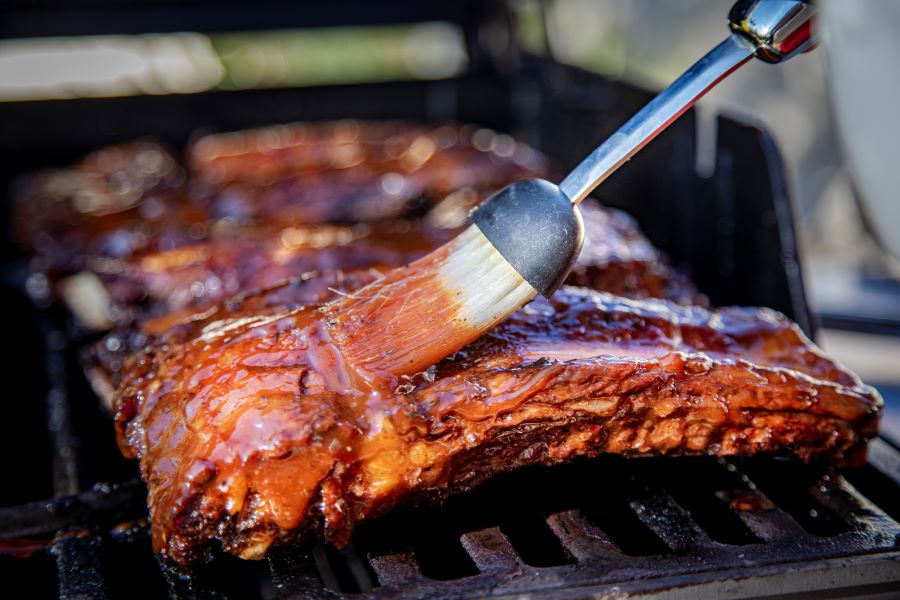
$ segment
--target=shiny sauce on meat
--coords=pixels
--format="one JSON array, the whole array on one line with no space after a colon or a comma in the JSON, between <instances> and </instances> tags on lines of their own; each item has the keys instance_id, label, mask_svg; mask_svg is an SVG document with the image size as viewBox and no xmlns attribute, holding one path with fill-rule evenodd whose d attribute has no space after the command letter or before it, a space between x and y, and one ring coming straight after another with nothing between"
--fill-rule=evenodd
<instances>
[{"instance_id":1,"label":"shiny sauce on meat","mask_svg":"<svg viewBox=\"0 0 900 600\"><path fill-rule=\"evenodd\" d=\"M189 562L213 536L222 539L227 550L248 558L261 557L271 544L318 534L339 544L347 541L354 525L418 494L464 489L495 473L521 464L552 463L601 452L630 454L703 453L722 455L788 451L807 459L816 456L851 456L876 425L880 401L852 376L819 354L790 322L766 310L679 308L664 302L634 301L583 291L563 290L550 301L534 302L450 358L411 376L393 377L384 372L359 372L346 363L319 308L292 308L268 314L234 312L225 319L206 322L185 340L154 344L129 364L117 397L117 419L125 452L139 457L149 489L154 546L176 561Z\"/></svg>"}]
</instances>

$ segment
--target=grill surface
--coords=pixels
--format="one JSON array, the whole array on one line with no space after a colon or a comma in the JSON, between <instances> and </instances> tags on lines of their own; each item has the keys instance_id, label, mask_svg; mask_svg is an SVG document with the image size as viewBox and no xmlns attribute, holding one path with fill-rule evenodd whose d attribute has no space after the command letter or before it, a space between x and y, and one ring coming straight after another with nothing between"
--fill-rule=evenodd
<instances>
[{"instance_id":1,"label":"grill surface","mask_svg":"<svg viewBox=\"0 0 900 600\"><path fill-rule=\"evenodd\" d=\"M405 508L361 527L348 548L280 548L265 562L243 561L220 553L188 578L156 562L150 547L144 485L134 477L134 465L117 460L110 427L89 398L58 316L42 310L36 320L47 341L45 357L49 379L46 406L55 498L0 509L0 568L5 580L27 583L36 597L59 595L64 598L145 597L202 598L326 598L344 594L362 598L497 596L529 594L562 598L610 595L688 597L701 592L732 597L831 590L835 594L900 594L900 452L884 440L874 441L867 466L840 474L824 468L767 458L725 460L709 458L624 459L612 455L556 468L534 468L498 477L475 491L449 499L442 507ZM97 484L83 493L72 493L87 481L125 481L117 485Z\"/></svg>"},{"instance_id":2,"label":"grill surface","mask_svg":"<svg viewBox=\"0 0 900 600\"><path fill-rule=\"evenodd\" d=\"M550 469L531 469L498 477L481 488L449 500L444 506L400 510L361 527L349 548L280 548L266 561L244 561L222 554L187 578L157 563L151 549L146 519L146 492L134 465L119 456L110 422L101 412L74 357L81 339L56 308L32 305L24 290L39 298L44 281L32 277L5 239L0 295L9 316L5 336L15 344L15 354L4 364L8 399L0 426L0 448L6 479L0 486L0 579L8 590L27 590L27 597L100 598L327 598L343 594L364 598L538 595L559 598L610 596L691 598L699 596L800 598L814 590L824 597L859 595L885 597L900 594L900 452L883 440L872 444L869 465L841 474L772 459L624 459L612 456ZM647 94L546 60L523 59L511 75L476 52L478 20L464 24L473 71L456 80L181 96L3 104L0 118L12 128L0 140L0 183L5 187L20 170L69 161L98 146L153 132L178 145L197 128L222 129L253 126L262 122L343 117L471 121L519 133L566 168L647 101ZM686 269L715 305L747 304L777 307L812 334L795 248L789 202L777 153L766 134L723 118L718 124L715 173L700 179L694 169L696 143L693 117L689 112L600 188L602 201L633 213L652 241ZM399 15L425 5L464 15L456 2L407 4ZM317 9L306 5L294 17L303 20ZM177 20L174 6L163 13ZM87 16L80 23L104 23Z\"/></svg>"}]
</instances>

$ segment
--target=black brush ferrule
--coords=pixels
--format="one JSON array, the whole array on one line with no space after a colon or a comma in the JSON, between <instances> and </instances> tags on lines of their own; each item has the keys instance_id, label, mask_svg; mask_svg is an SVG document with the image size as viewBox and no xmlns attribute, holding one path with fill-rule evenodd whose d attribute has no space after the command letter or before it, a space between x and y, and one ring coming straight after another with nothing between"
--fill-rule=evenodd
<instances>
[{"instance_id":1,"label":"black brush ferrule","mask_svg":"<svg viewBox=\"0 0 900 600\"><path fill-rule=\"evenodd\" d=\"M574 264L582 247L584 235L583 222L579 211L557 185L543 180L533 179L514 183L494 194L472 212L472 221L500 253L534 289L546 297L552 295L564 281Z\"/></svg>"}]
</instances>

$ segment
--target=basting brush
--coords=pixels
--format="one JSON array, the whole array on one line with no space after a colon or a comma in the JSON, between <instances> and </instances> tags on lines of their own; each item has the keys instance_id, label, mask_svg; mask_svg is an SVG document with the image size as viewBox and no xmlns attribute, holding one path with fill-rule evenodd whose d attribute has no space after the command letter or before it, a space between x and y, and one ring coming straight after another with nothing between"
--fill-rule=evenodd
<instances>
[{"instance_id":1,"label":"basting brush","mask_svg":"<svg viewBox=\"0 0 900 600\"><path fill-rule=\"evenodd\" d=\"M362 373L377 376L385 373L397 376L417 372L460 349L541 293L549 296L563 282L579 252L584 238L580 214L556 185L540 180L526 180L509 186L482 204L473 214L474 223L449 242L406 267L393 270L377 281L345 298L322 307L331 337L340 349L345 360Z\"/></svg>"},{"instance_id":2,"label":"basting brush","mask_svg":"<svg viewBox=\"0 0 900 600\"><path fill-rule=\"evenodd\" d=\"M404 268L397 269L349 297L321 307L329 333L346 361L366 377L396 376L418 372L457 351L539 294L549 297L560 286L574 264L583 242L583 225L577 206L592 190L680 116L715 85L755 56L769 63L781 62L811 48L810 23L814 11L809 3L799 0L740 0L729 13L730 36L690 68L587 157L558 186L543 180L523 180L500 190L472 212L472 225L450 242Z\"/></svg>"}]
</instances>

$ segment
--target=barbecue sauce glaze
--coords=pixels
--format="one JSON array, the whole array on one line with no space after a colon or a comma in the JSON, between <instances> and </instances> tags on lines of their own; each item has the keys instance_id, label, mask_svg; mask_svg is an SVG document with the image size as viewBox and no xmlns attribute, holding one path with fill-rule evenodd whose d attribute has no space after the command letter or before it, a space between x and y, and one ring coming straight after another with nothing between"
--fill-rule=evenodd
<instances>
[{"instance_id":1,"label":"barbecue sauce glaze","mask_svg":"<svg viewBox=\"0 0 900 600\"><path fill-rule=\"evenodd\" d=\"M345 362L319 306L293 307L265 314L235 312L220 320L199 320L188 334L157 341L128 364L115 401L122 452L138 458L149 488L154 547L175 562L186 563L199 558L212 539L221 539L226 550L247 558L260 558L272 544L321 536L341 545L347 542L355 524L403 501L437 497L469 488L493 474L526 464L549 464L604 452L632 455L772 453L840 462L859 462L866 439L876 434L880 400L874 392L820 353L789 321L767 309L725 309L714 311L657 301L631 301L567 287L549 301L537 300L453 356L410 377L368 371L361 375Z\"/></svg>"}]
</instances>

